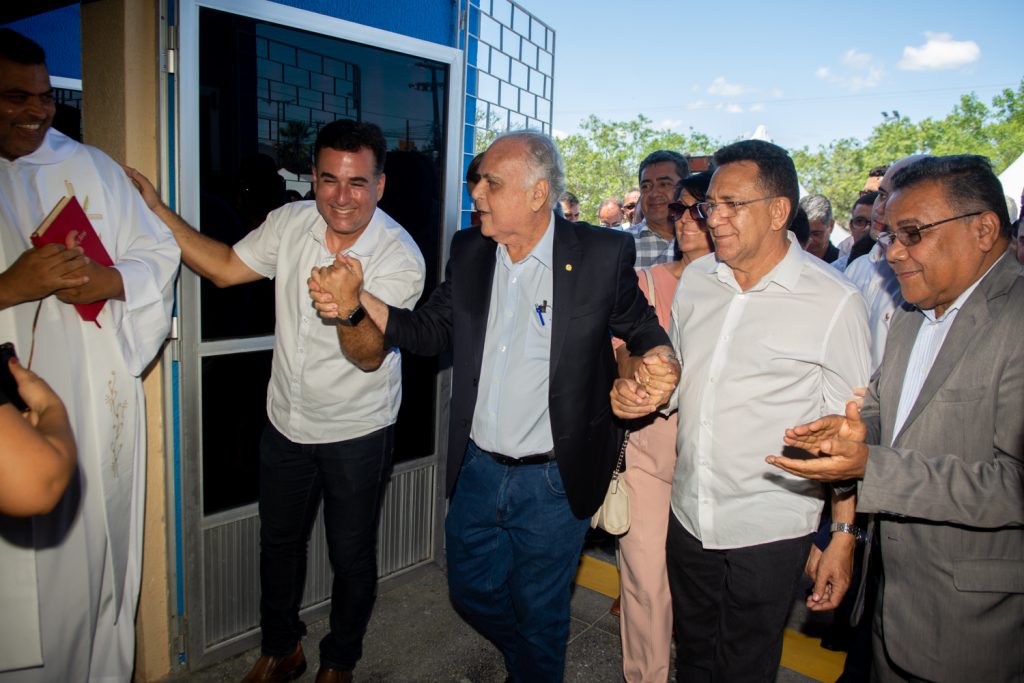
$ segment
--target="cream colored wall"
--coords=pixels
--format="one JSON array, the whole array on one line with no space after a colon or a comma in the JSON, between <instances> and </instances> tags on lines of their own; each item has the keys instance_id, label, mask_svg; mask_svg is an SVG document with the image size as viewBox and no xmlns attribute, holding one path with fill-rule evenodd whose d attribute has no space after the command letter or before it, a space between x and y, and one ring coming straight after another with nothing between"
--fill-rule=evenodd
<instances>
[{"instance_id":1,"label":"cream colored wall","mask_svg":"<svg viewBox=\"0 0 1024 683\"><path fill-rule=\"evenodd\" d=\"M158 105L159 64L158 41L159 20L157 2L150 0L99 0L81 4L82 43L83 125L85 142L100 148L117 161L136 167L153 179L158 179L160 140ZM156 681L170 673L171 651L167 547L166 500L162 367L157 360L143 377L147 406L147 494L141 595L137 620L136 681Z\"/></svg>"}]
</instances>

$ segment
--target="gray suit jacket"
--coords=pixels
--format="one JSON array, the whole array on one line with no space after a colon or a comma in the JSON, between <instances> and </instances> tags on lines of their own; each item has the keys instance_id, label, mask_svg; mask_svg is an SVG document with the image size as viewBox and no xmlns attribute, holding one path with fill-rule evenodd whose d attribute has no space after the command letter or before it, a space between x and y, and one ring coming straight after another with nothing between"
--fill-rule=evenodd
<instances>
[{"instance_id":1,"label":"gray suit jacket","mask_svg":"<svg viewBox=\"0 0 1024 683\"><path fill-rule=\"evenodd\" d=\"M1021 268L1008 253L998 261L961 308L901 432L894 437L893 428L908 360L924 316L917 309L901 309L893 319L881 368L866 397L862 413L869 430L869 447L867 470L858 490L858 511L877 513L884 571L879 606L885 646L893 662L915 676L938 681L1018 681L1024 679L1024 279Z\"/></svg>"}]
</instances>

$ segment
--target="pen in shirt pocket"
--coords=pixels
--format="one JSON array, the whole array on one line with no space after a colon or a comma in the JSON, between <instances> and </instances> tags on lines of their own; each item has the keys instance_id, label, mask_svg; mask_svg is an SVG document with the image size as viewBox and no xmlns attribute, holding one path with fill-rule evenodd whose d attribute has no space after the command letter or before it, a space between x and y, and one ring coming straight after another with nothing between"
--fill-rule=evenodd
<instances>
[{"instance_id":1,"label":"pen in shirt pocket","mask_svg":"<svg viewBox=\"0 0 1024 683\"><path fill-rule=\"evenodd\" d=\"M547 300L543 300L542 304L535 305L535 310L538 316L541 326L545 326L546 323L544 315L549 312L549 305Z\"/></svg>"}]
</instances>

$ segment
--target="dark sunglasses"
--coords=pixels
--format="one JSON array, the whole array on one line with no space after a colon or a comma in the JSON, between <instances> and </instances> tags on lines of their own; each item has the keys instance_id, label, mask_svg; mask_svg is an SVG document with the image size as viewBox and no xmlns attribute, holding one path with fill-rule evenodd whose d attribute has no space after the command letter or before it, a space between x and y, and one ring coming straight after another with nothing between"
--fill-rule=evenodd
<instances>
[{"instance_id":1,"label":"dark sunglasses","mask_svg":"<svg viewBox=\"0 0 1024 683\"><path fill-rule=\"evenodd\" d=\"M667 207L670 220L674 222L679 221L687 211L693 221L702 222L706 219L700 213L696 205L687 205L681 202L670 202Z\"/></svg>"},{"instance_id":2,"label":"dark sunglasses","mask_svg":"<svg viewBox=\"0 0 1024 683\"><path fill-rule=\"evenodd\" d=\"M631 210L635 209L637 205L634 201L630 203L623 204L623 208L627 210Z\"/></svg>"}]
</instances>

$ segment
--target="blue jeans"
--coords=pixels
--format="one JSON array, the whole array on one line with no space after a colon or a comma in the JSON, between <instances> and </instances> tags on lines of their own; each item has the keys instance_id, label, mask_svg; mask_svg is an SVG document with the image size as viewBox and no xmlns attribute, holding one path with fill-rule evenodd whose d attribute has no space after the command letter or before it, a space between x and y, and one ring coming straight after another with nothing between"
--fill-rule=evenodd
<instances>
[{"instance_id":1,"label":"blue jeans","mask_svg":"<svg viewBox=\"0 0 1024 683\"><path fill-rule=\"evenodd\" d=\"M347 441L322 444L294 444L269 423L261 439L260 490L260 560L262 653L268 656L283 656L291 653L307 630L298 616L305 584L308 540L321 498L324 502L325 532L333 576L329 633L320 642L321 665L341 670L352 670L362 653L362 642L376 597L377 574L376 551L378 521L382 498L392 468L393 426Z\"/></svg>"},{"instance_id":2,"label":"blue jeans","mask_svg":"<svg viewBox=\"0 0 1024 683\"><path fill-rule=\"evenodd\" d=\"M501 650L512 682L562 681L570 619L569 609L572 587L589 519L578 520L570 510L556 462L515 466L500 465L470 440L446 521L446 538L449 588L452 602L464 619Z\"/></svg>"}]
</instances>

